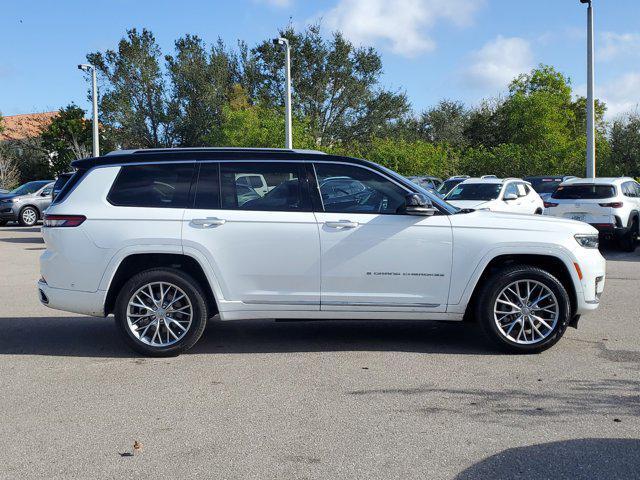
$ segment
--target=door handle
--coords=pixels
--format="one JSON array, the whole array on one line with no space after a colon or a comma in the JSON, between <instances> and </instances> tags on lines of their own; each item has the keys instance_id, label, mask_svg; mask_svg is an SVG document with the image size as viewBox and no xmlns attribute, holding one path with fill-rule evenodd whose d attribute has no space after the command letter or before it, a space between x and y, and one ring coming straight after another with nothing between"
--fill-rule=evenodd
<instances>
[{"instance_id":1,"label":"door handle","mask_svg":"<svg viewBox=\"0 0 640 480\"><path fill-rule=\"evenodd\" d=\"M203 218L192 219L190 223L195 226L206 228L211 228L215 226L219 226L225 224L227 220L214 217L209 217Z\"/></svg>"},{"instance_id":2,"label":"door handle","mask_svg":"<svg viewBox=\"0 0 640 480\"><path fill-rule=\"evenodd\" d=\"M359 223L348 220L340 220L338 221L329 221L325 222L325 226L332 228L343 228L347 229L359 227Z\"/></svg>"}]
</instances>

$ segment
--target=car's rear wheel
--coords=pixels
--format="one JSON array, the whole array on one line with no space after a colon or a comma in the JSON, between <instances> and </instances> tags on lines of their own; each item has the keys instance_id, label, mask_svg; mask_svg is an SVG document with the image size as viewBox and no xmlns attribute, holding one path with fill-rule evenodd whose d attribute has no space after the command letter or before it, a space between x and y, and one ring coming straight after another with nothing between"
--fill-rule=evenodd
<instances>
[{"instance_id":1,"label":"car's rear wheel","mask_svg":"<svg viewBox=\"0 0 640 480\"><path fill-rule=\"evenodd\" d=\"M37 223L38 219L38 212L36 208L29 206L23 208L20 212L18 220L21 226L25 226L28 227L33 226Z\"/></svg>"},{"instance_id":2,"label":"car's rear wheel","mask_svg":"<svg viewBox=\"0 0 640 480\"><path fill-rule=\"evenodd\" d=\"M638 245L639 225L637 217L633 222L629 232L620 239L619 243L621 249L627 252L634 252Z\"/></svg>"},{"instance_id":3,"label":"car's rear wheel","mask_svg":"<svg viewBox=\"0 0 640 480\"><path fill-rule=\"evenodd\" d=\"M517 265L500 270L492 274L478 293L479 297L476 303L476 315L489 339L497 346L503 350L515 353L538 353L551 347L560 340L567 328L570 318L571 307L568 293L560 281L548 272L536 267L525 265Z\"/></svg>"},{"instance_id":4,"label":"car's rear wheel","mask_svg":"<svg viewBox=\"0 0 640 480\"><path fill-rule=\"evenodd\" d=\"M0 227L3 226L4 226L9 222L6 220L0 220Z\"/></svg>"},{"instance_id":5,"label":"car's rear wheel","mask_svg":"<svg viewBox=\"0 0 640 480\"><path fill-rule=\"evenodd\" d=\"M127 343L136 351L148 356L175 356L191 348L201 336L205 328L208 316L208 311L205 296L199 284L191 276L174 269L164 268L144 271L132 277L122 288L117 297L114 311L116 322Z\"/></svg>"}]
</instances>

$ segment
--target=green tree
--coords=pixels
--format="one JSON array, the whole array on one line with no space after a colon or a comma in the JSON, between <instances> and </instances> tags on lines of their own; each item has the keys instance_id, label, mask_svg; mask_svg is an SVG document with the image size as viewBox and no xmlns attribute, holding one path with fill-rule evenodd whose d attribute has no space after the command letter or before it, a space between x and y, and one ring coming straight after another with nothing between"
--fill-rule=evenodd
<instances>
[{"instance_id":1,"label":"green tree","mask_svg":"<svg viewBox=\"0 0 640 480\"><path fill-rule=\"evenodd\" d=\"M41 134L42 146L51 160L51 172L55 175L69 171L71 167L70 163L77 159L90 157L92 153L92 121L86 118L86 111L74 104L70 104L60 110ZM99 129L101 150L104 152L112 150L114 146L104 129L101 125Z\"/></svg>"},{"instance_id":2,"label":"green tree","mask_svg":"<svg viewBox=\"0 0 640 480\"><path fill-rule=\"evenodd\" d=\"M282 148L285 140L284 135L285 130L284 113L282 108L251 104L245 91L240 85L234 85L228 104L223 107L221 124L210 133L205 139L208 145L217 146L232 146L262 148ZM313 148L313 138L309 132L308 124L296 117L292 122L293 136L296 148Z\"/></svg>"},{"instance_id":3,"label":"green tree","mask_svg":"<svg viewBox=\"0 0 640 480\"><path fill-rule=\"evenodd\" d=\"M449 100L441 100L436 106L429 109L422 113L420 117L416 122L416 133L418 137L431 142L438 143L446 143L456 146L465 146L468 142L465 132L469 121L469 112L462 102Z\"/></svg>"},{"instance_id":4,"label":"green tree","mask_svg":"<svg viewBox=\"0 0 640 480\"><path fill-rule=\"evenodd\" d=\"M126 37L120 40L117 50L87 54L87 60L96 66L102 77L100 107L101 121L113 128L118 143L125 148L147 148L172 146L174 142L174 133L168 109L169 103L165 78L161 66L162 54L153 34L145 28L142 32L132 29L127 31Z\"/></svg>"},{"instance_id":5,"label":"green tree","mask_svg":"<svg viewBox=\"0 0 640 480\"><path fill-rule=\"evenodd\" d=\"M200 37L188 35L175 41L175 56L166 55L167 67L172 90L168 113L174 124L173 129L177 146L206 146L206 139L211 130L221 127L223 111L228 104L232 86L240 82L237 56L229 51L220 39L209 51Z\"/></svg>"},{"instance_id":6,"label":"green tree","mask_svg":"<svg viewBox=\"0 0 640 480\"><path fill-rule=\"evenodd\" d=\"M279 33L290 41L292 55L291 66L293 90L293 106L298 117L306 119L317 146L331 146L337 143L356 140L363 141L372 136L379 135L409 111L409 105L405 94L382 89L379 84L382 73L382 64L379 54L372 48L357 48L337 31L328 41L321 35L319 25L309 27L302 33L296 33L292 27ZM264 41L251 51L251 56L245 59L245 77L250 85L248 92L255 92L255 102L277 107L284 105L283 79L284 55L281 48L270 41Z\"/></svg>"},{"instance_id":7,"label":"green tree","mask_svg":"<svg viewBox=\"0 0 640 480\"><path fill-rule=\"evenodd\" d=\"M610 138L611 150L610 157L611 169L618 174L639 177L640 175L640 116L636 111L623 118L618 119L614 121L611 127Z\"/></svg>"}]
</instances>

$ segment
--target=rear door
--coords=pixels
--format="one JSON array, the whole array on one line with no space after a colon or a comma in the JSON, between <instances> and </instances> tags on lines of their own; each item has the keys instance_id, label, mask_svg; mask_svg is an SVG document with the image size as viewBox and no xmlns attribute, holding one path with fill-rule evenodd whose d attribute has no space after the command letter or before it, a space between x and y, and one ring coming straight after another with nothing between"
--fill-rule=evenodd
<instances>
[{"instance_id":1,"label":"rear door","mask_svg":"<svg viewBox=\"0 0 640 480\"><path fill-rule=\"evenodd\" d=\"M185 211L183 223L183 244L185 249L195 249L205 256L217 279L225 302L231 302L224 308L250 310L319 310L320 294L320 247L317 224L311 207L305 166L301 163L264 161L250 162L230 162L201 163L193 206ZM247 184L241 179L263 177L269 190L264 193L247 191Z\"/></svg>"},{"instance_id":2,"label":"rear door","mask_svg":"<svg viewBox=\"0 0 640 480\"><path fill-rule=\"evenodd\" d=\"M340 310L382 312L386 311L433 312L445 312L448 298L452 256L452 228L447 215L435 215L430 217L406 215L401 212L409 190L391 179L363 166L330 162L315 162L314 167L320 187L321 204L316 216L320 227L322 283L321 309L332 311ZM341 188L330 188L339 183Z\"/></svg>"}]
</instances>

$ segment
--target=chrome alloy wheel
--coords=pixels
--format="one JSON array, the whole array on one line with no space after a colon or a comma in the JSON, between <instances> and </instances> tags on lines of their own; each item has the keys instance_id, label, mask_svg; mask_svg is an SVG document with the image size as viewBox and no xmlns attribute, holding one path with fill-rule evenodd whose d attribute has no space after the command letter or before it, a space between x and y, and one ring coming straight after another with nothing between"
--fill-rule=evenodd
<instances>
[{"instance_id":1,"label":"chrome alloy wheel","mask_svg":"<svg viewBox=\"0 0 640 480\"><path fill-rule=\"evenodd\" d=\"M32 225L36 223L37 219L37 214L34 209L30 208L27 208L23 210L22 215L22 219L24 223L28 225Z\"/></svg>"},{"instance_id":2,"label":"chrome alloy wheel","mask_svg":"<svg viewBox=\"0 0 640 480\"><path fill-rule=\"evenodd\" d=\"M188 332L193 319L193 307L186 293L174 284L163 282L152 282L141 287L131 297L127 306L127 325L134 337L145 344L155 347L167 347L181 340Z\"/></svg>"},{"instance_id":3,"label":"chrome alloy wheel","mask_svg":"<svg viewBox=\"0 0 640 480\"><path fill-rule=\"evenodd\" d=\"M553 332L560 317L560 308L557 298L551 289L542 283L534 280L519 280L510 284L502 290L498 296L494 306L494 320L500 334L512 341L519 344L529 345L542 342Z\"/></svg>"}]
</instances>

